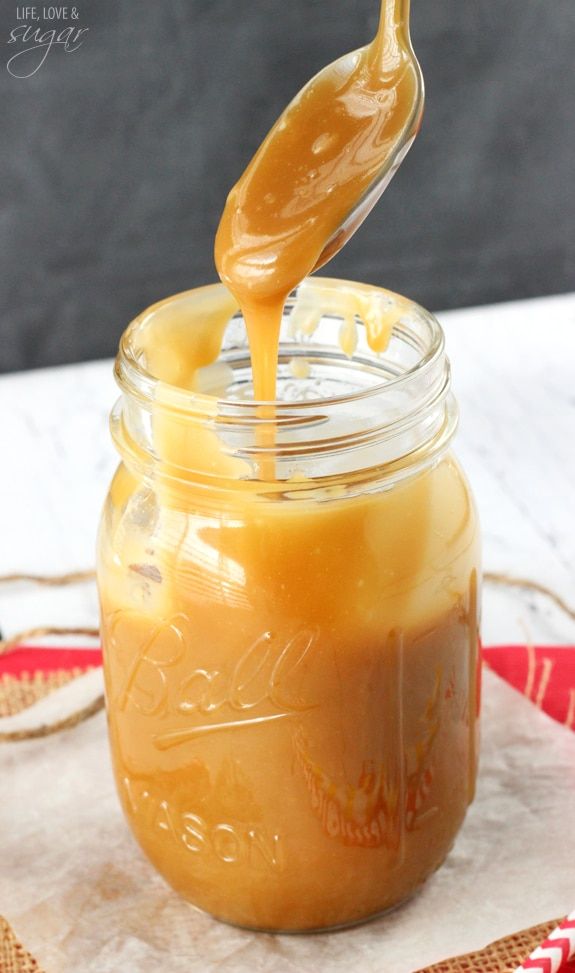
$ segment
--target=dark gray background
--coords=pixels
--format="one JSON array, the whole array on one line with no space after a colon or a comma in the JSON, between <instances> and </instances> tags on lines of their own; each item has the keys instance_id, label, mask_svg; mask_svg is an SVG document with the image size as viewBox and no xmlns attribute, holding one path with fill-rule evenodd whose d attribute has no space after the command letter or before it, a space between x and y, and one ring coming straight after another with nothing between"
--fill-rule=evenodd
<instances>
[{"instance_id":1,"label":"dark gray background","mask_svg":"<svg viewBox=\"0 0 575 973\"><path fill-rule=\"evenodd\" d=\"M279 112L302 84L325 63L371 39L377 25L377 0L79 0L80 25L90 27L83 46L72 55L53 49L42 68L31 79L12 79L5 67L11 48L4 45L16 20L16 4L2 0L0 86L2 112L0 253L0 371L113 355L121 331L135 313L162 296L214 279L212 241L225 195ZM423 130L398 175L356 238L331 265L329 273L387 285L434 309L570 290L574 286L575 208L573 188L575 76L575 0L412 0L412 35L427 81L427 109Z\"/></svg>"}]
</instances>

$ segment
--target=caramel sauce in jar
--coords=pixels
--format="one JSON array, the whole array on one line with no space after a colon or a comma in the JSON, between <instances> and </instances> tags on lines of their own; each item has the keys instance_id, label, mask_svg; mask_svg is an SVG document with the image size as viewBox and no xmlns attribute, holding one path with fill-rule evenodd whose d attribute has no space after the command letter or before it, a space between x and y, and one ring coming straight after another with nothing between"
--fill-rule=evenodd
<instances>
[{"instance_id":1,"label":"caramel sauce in jar","mask_svg":"<svg viewBox=\"0 0 575 973\"><path fill-rule=\"evenodd\" d=\"M126 817L143 850L168 882L195 905L228 922L261 930L305 931L347 926L383 912L410 896L445 858L472 798L477 764L479 539L475 508L465 477L449 446L457 422L440 327L431 316L407 300L376 287L312 278L288 301L280 322L277 395L272 414L265 416L255 398L245 322L222 284L198 289L160 303L136 319L123 338L115 370L123 393L111 424L122 459L106 504L99 537L99 581L110 737L116 781Z\"/></svg>"}]
</instances>

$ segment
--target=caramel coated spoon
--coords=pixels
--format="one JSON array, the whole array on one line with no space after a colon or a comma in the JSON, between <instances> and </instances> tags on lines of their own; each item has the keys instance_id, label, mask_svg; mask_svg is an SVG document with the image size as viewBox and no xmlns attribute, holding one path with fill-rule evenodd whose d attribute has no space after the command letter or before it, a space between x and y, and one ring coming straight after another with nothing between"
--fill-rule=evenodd
<instances>
[{"instance_id":1,"label":"caramel coated spoon","mask_svg":"<svg viewBox=\"0 0 575 973\"><path fill-rule=\"evenodd\" d=\"M397 170L412 143L420 125L424 101L423 79L409 37L409 0L382 0L380 23L375 41L327 66L304 87L278 119L228 198L216 238L216 263L221 277L243 306L277 306L304 277L322 265L342 247L361 224Z\"/></svg>"}]
</instances>

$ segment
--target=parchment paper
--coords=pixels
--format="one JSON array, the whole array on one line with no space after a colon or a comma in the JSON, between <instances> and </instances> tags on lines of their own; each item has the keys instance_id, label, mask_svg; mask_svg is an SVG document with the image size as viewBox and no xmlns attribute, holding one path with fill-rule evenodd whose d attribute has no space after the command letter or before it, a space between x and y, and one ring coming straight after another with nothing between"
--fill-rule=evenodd
<instances>
[{"instance_id":1,"label":"parchment paper","mask_svg":"<svg viewBox=\"0 0 575 973\"><path fill-rule=\"evenodd\" d=\"M258 973L350 973L408 973L457 953L473 950L513 931L564 914L575 907L575 734L558 725L492 674L484 673L482 765L477 797L448 861L411 902L385 918L346 932L305 937L270 936L234 930L203 915L177 897L142 857L123 820L112 782L103 713L72 731L39 742L0 745L0 910L48 973L211 973L216 970Z\"/></svg>"}]
</instances>

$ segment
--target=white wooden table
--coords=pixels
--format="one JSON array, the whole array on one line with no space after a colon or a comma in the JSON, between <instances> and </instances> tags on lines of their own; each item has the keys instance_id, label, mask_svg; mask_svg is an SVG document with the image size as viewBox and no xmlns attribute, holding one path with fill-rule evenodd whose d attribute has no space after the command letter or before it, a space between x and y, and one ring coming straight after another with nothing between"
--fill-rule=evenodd
<instances>
[{"instance_id":1,"label":"white wooden table","mask_svg":"<svg viewBox=\"0 0 575 973\"><path fill-rule=\"evenodd\" d=\"M557 590L567 601L575 602L575 294L440 313L445 332L462 419L455 446L473 485L483 528L485 569L530 577ZM117 459L108 432L108 413L117 394L109 360L0 377L0 452L4 474L0 510L0 574L16 571L62 572L93 565L95 532L100 509ZM520 592L487 589L484 597L484 643L524 642L527 637L544 642L575 641L572 625L543 598ZM90 586L56 592L0 591L0 625L5 633L36 623L86 624L96 622L96 600Z\"/></svg>"}]
</instances>

